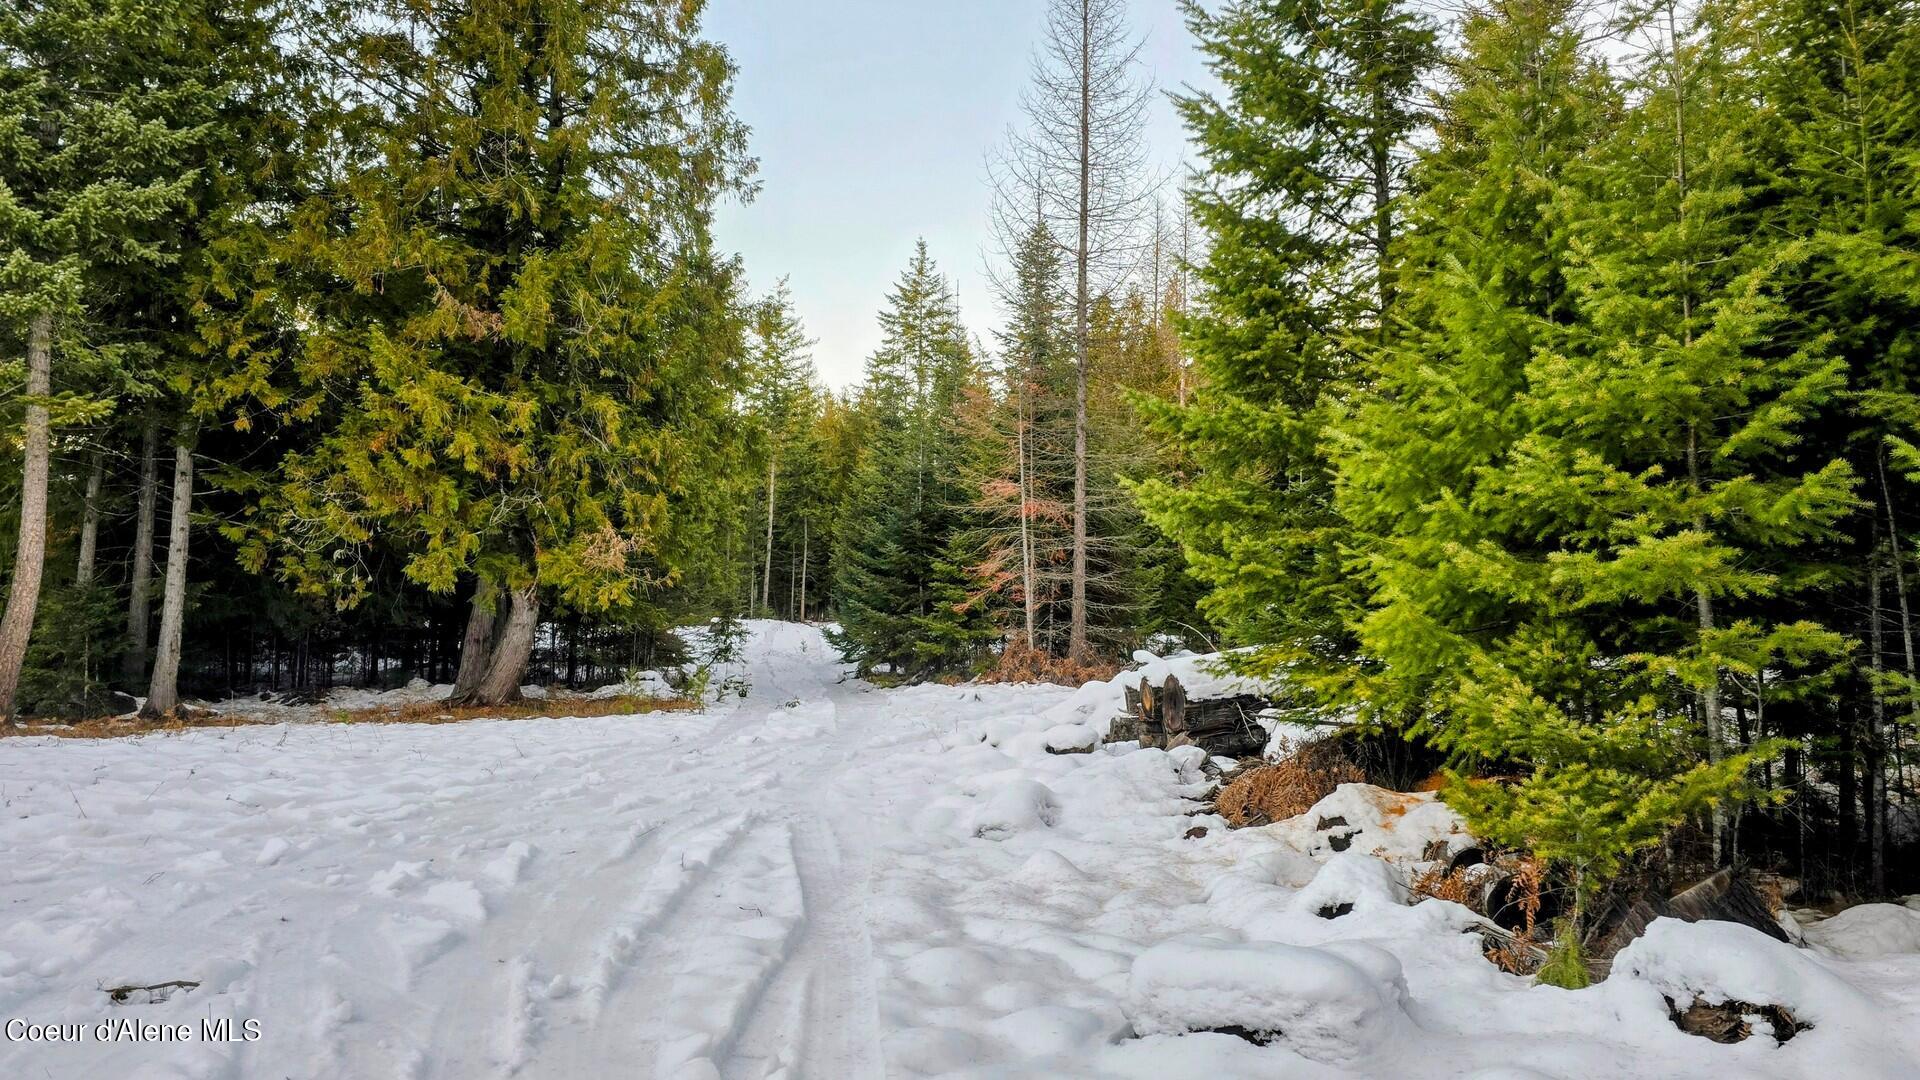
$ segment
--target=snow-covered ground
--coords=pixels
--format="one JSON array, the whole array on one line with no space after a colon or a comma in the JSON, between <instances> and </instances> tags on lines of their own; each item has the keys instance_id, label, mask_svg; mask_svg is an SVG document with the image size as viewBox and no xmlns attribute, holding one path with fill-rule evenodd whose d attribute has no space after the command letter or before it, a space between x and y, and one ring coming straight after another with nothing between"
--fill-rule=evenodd
<instances>
[{"instance_id":1,"label":"snow-covered ground","mask_svg":"<svg viewBox=\"0 0 1920 1080\"><path fill-rule=\"evenodd\" d=\"M1796 950L1738 926L1662 923L1621 957L1609 982L1579 993L1534 986L1486 964L1461 907L1405 903L1405 866L1429 840L1457 838L1444 806L1349 786L1300 820L1230 833L1217 818L1186 816L1207 784L1196 749L1060 753L1118 709L1119 688L927 687L880 691L848 679L815 629L761 622L747 651L748 696L702 713L418 726L291 723L103 741L0 741L0 1022L0 1078L870 1077L912 1075L1186 1077L1905 1077L1920 1072L1920 944L1903 908L1876 909ZM1783 1045L1763 1036L1724 1046L1676 1030L1662 994L1782 1003L1812 1027ZM180 980L199 986L135 992L116 1005L107 990ZM1273 1034L1267 1046L1198 1028L1230 1026ZM27 1041L28 1025L82 1025L47 1041ZM232 1019L232 1041L206 1041L202 1021ZM1359 828L1344 853L1328 841Z\"/></svg>"}]
</instances>

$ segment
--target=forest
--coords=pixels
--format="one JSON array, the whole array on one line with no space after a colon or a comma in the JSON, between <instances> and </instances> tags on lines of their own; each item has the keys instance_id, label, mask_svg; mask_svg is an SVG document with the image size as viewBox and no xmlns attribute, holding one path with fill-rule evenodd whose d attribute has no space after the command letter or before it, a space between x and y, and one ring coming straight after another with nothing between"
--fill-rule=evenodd
<instances>
[{"instance_id":1,"label":"forest","mask_svg":"<svg viewBox=\"0 0 1920 1080\"><path fill-rule=\"evenodd\" d=\"M853 389L826 389L792 296L713 240L715 206L756 190L750 133L729 107L734 60L703 33L701 0L19 0L0 12L0 352L4 418L0 716L169 715L188 701L428 679L463 704L501 705L532 684L592 689L676 654L676 626L757 617L816 622L873 683L1106 678L1140 648L1232 652L1236 671L1270 683L1290 719L1408 743L1446 767L1443 796L1486 841L1535 854L1582 905L1663 852L1781 869L1814 894L1876 899L1918 889L1916 585L1920 536L1920 10L1909 0L1696 0L1600 5L1562 0L1479 0L1457 11L1404 0L1182 0L1212 86L1155 87L1121 0L1052 0L1019 121L983 167L998 325L963 310L946 271L977 252L904 250L895 287L872 301L885 339ZM1143 148L1145 109L1170 94L1190 138L1186 171L1157 176Z\"/></svg>"}]
</instances>

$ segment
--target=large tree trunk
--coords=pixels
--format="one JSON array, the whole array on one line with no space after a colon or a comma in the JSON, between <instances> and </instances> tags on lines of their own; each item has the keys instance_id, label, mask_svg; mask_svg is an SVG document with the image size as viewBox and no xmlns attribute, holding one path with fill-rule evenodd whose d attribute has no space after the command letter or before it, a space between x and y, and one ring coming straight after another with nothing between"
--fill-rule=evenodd
<instances>
[{"instance_id":1,"label":"large tree trunk","mask_svg":"<svg viewBox=\"0 0 1920 1080\"><path fill-rule=\"evenodd\" d=\"M798 606L799 622L807 622L807 595L810 555L810 521L803 518L803 541L800 568L800 581Z\"/></svg>"},{"instance_id":2,"label":"large tree trunk","mask_svg":"<svg viewBox=\"0 0 1920 1080\"><path fill-rule=\"evenodd\" d=\"M158 425L150 420L143 433L140 484L137 497L136 528L130 575L130 596L128 612L128 650L124 659L123 677L129 690L137 687L146 669L149 636L152 551L156 514Z\"/></svg>"},{"instance_id":3,"label":"large tree trunk","mask_svg":"<svg viewBox=\"0 0 1920 1080\"><path fill-rule=\"evenodd\" d=\"M95 571L101 493L104 481L105 461L103 453L97 448L92 455L91 465L84 494L82 524L79 536L75 578L75 584L83 588L91 584Z\"/></svg>"},{"instance_id":4,"label":"large tree trunk","mask_svg":"<svg viewBox=\"0 0 1920 1080\"><path fill-rule=\"evenodd\" d=\"M50 393L52 313L43 311L33 316L29 329L26 393L29 399L25 419L23 475L19 530L13 577L4 616L0 618L0 724L12 726L19 682L36 613L44 567L46 541L50 427L46 398Z\"/></svg>"},{"instance_id":5,"label":"large tree trunk","mask_svg":"<svg viewBox=\"0 0 1920 1080\"><path fill-rule=\"evenodd\" d=\"M529 585L512 591L509 595L508 615L501 629L486 672L478 686L465 698L452 699L455 704L488 706L505 704L519 699L521 683L529 662L538 620L538 603L537 586Z\"/></svg>"},{"instance_id":6,"label":"large tree trunk","mask_svg":"<svg viewBox=\"0 0 1920 1080\"><path fill-rule=\"evenodd\" d=\"M166 564L154 663L146 702L141 711L141 717L152 719L171 713L179 703L177 679L181 655L194 468L190 438L183 438L175 444L175 465Z\"/></svg>"},{"instance_id":7,"label":"large tree trunk","mask_svg":"<svg viewBox=\"0 0 1920 1080\"><path fill-rule=\"evenodd\" d=\"M469 699L478 688L486 673L492 653L492 645L498 613L495 598L497 590L491 582L483 578L477 584L468 622L462 641L459 666L450 700L457 702Z\"/></svg>"},{"instance_id":8,"label":"large tree trunk","mask_svg":"<svg viewBox=\"0 0 1920 1080\"><path fill-rule=\"evenodd\" d=\"M1087 583L1088 573L1088 393L1090 294L1089 274L1092 183L1092 13L1090 5L1082 0L1081 9L1078 164L1075 324L1076 342L1075 422L1069 657L1078 664L1090 660L1088 641Z\"/></svg>"}]
</instances>

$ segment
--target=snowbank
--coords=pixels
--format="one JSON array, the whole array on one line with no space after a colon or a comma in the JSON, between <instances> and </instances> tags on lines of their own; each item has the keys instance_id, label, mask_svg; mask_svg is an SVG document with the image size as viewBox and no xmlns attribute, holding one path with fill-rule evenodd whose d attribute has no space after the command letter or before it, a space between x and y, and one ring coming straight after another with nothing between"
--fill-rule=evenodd
<instances>
[{"instance_id":1,"label":"snowbank","mask_svg":"<svg viewBox=\"0 0 1920 1080\"><path fill-rule=\"evenodd\" d=\"M1362 944L1310 948L1276 944L1230 944L1208 939L1177 939L1151 947L1132 964L1125 1011L1141 1036L1231 1030L1259 1042L1280 1042L1301 1055L1318 1061L1337 1062L1355 1059L1401 1034L1408 1023L1403 1010L1406 989L1398 961L1382 949Z\"/></svg>"},{"instance_id":2,"label":"snowbank","mask_svg":"<svg viewBox=\"0 0 1920 1080\"><path fill-rule=\"evenodd\" d=\"M1689 922L1657 918L1642 937L1615 956L1612 979L1601 986L1618 1000L1631 997L1633 983L1653 990L1681 1010L1697 1002L1715 1006L1731 1001L1784 1007L1804 1028L1789 1041L1776 1046L1767 1021L1757 1015L1748 1020L1756 1035L1737 1045L1750 1062L1780 1057L1779 1073L1852 1077L1915 1076L1915 1062L1887 1037L1899 1027L1878 998L1846 980L1813 953L1776 940L1749 927L1727 922Z\"/></svg>"},{"instance_id":3,"label":"snowbank","mask_svg":"<svg viewBox=\"0 0 1920 1080\"><path fill-rule=\"evenodd\" d=\"M1052 825L1058 810L1053 791L1035 780L1012 780L1001 786L978 807L972 818L972 832L974 836L989 839L1003 839L1019 833Z\"/></svg>"},{"instance_id":4,"label":"snowbank","mask_svg":"<svg viewBox=\"0 0 1920 1080\"><path fill-rule=\"evenodd\" d=\"M1896 954L1920 954L1920 911L1908 906L1884 903L1858 905L1844 910L1831 917L1801 928L1804 939L1829 955L1851 959L1868 959Z\"/></svg>"}]
</instances>

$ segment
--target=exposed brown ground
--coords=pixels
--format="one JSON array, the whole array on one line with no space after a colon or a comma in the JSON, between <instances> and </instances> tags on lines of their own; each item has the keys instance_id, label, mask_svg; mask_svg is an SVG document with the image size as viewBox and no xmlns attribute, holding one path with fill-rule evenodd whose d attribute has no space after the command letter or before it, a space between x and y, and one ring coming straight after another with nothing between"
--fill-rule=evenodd
<instances>
[{"instance_id":1,"label":"exposed brown ground","mask_svg":"<svg viewBox=\"0 0 1920 1080\"><path fill-rule=\"evenodd\" d=\"M538 700L529 699L502 706L450 706L439 700L402 705L352 710L315 709L315 719L328 723L443 724L478 719L525 719L543 717L595 717L695 710L700 704L690 699L629 696L602 698L556 696ZM221 714L199 709L184 708L159 720L149 721L119 717L90 719L72 722L39 720L23 721L13 728L0 727L0 737L49 736L74 739L101 739L209 728L257 726L286 722L284 716Z\"/></svg>"}]
</instances>

